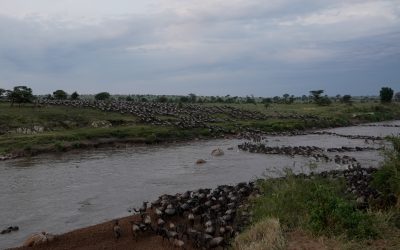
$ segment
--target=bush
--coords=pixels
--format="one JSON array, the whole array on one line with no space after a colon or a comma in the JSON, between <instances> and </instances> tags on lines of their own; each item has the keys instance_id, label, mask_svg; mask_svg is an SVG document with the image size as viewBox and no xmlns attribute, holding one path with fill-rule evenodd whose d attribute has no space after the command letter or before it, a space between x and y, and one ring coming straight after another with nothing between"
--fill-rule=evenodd
<instances>
[{"instance_id":1,"label":"bush","mask_svg":"<svg viewBox=\"0 0 400 250\"><path fill-rule=\"evenodd\" d=\"M393 146L393 150L387 152L385 161L382 167L373 175L372 186L380 192L382 196L382 200L383 204L379 204L385 207L392 206L400 196L400 138L393 137L389 139Z\"/></svg>"},{"instance_id":2,"label":"bush","mask_svg":"<svg viewBox=\"0 0 400 250\"><path fill-rule=\"evenodd\" d=\"M298 178L290 175L283 179L261 181L260 185L263 195L254 202L254 214L257 221L267 217L275 217L279 219L285 229L294 229L298 227L307 228L312 232L318 235L338 236L343 235L351 239L358 238L372 238L377 236L377 232L373 226L374 219L370 215L356 209L355 205L343 196L343 192L344 184L339 180L325 180L318 177L312 180Z\"/></svg>"},{"instance_id":3,"label":"bush","mask_svg":"<svg viewBox=\"0 0 400 250\"><path fill-rule=\"evenodd\" d=\"M371 217L356 209L354 205L335 194L328 186L322 185L317 185L312 188L307 204L310 215L308 225L310 227L311 231L317 234L334 235L346 234L348 238L368 238L375 237L377 234L373 227L373 221Z\"/></svg>"},{"instance_id":4,"label":"bush","mask_svg":"<svg viewBox=\"0 0 400 250\"><path fill-rule=\"evenodd\" d=\"M382 103L390 103L392 100L394 91L391 88L387 87L382 87L382 89L380 91L380 99Z\"/></svg>"}]
</instances>

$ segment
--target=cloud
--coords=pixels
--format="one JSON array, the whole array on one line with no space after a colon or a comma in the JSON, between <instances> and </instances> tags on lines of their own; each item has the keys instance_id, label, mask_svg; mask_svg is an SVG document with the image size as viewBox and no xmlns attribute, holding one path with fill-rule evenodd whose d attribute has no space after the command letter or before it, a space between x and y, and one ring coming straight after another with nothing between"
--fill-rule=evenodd
<instances>
[{"instance_id":1,"label":"cloud","mask_svg":"<svg viewBox=\"0 0 400 250\"><path fill-rule=\"evenodd\" d=\"M10 88L16 82L25 82L42 93L47 93L62 87L70 92L75 90L93 93L102 90L117 92L161 93L174 91L178 93L195 92L206 94L230 94L239 95L243 93L278 94L292 89L298 94L307 92L310 87L323 81L325 76L331 77L341 73L340 81L348 81L343 86L358 85L352 82L359 76L380 65L398 64L400 29L400 8L397 1L287 1L201 0L157 0L143 2L135 1L120 1L118 5L105 1L82 1L72 0L56 1L39 0L34 3L15 0L4 2L0 14L0 33L5 34L0 41L0 84ZM384 71L375 73L392 81L400 79L398 71ZM361 77L373 89L377 87L376 79ZM335 82L335 77L328 81Z\"/></svg>"}]
</instances>

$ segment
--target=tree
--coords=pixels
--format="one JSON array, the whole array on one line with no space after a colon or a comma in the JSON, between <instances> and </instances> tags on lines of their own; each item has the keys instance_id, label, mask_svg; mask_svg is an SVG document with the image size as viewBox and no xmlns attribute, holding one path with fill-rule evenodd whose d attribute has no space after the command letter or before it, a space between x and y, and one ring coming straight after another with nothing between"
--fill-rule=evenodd
<instances>
[{"instance_id":1,"label":"tree","mask_svg":"<svg viewBox=\"0 0 400 250\"><path fill-rule=\"evenodd\" d=\"M391 88L387 87L382 87L380 91L380 99L382 103L390 103L392 101L393 95L393 90Z\"/></svg>"},{"instance_id":2,"label":"tree","mask_svg":"<svg viewBox=\"0 0 400 250\"><path fill-rule=\"evenodd\" d=\"M284 101L286 104L290 95L286 93L283 95Z\"/></svg>"},{"instance_id":3,"label":"tree","mask_svg":"<svg viewBox=\"0 0 400 250\"><path fill-rule=\"evenodd\" d=\"M182 96L179 98L179 102L184 103L185 103L189 102L189 98L186 96Z\"/></svg>"},{"instance_id":4,"label":"tree","mask_svg":"<svg viewBox=\"0 0 400 250\"><path fill-rule=\"evenodd\" d=\"M79 99L79 95L76 91L72 93L70 97L71 100L78 100Z\"/></svg>"},{"instance_id":5,"label":"tree","mask_svg":"<svg viewBox=\"0 0 400 250\"><path fill-rule=\"evenodd\" d=\"M321 96L321 94L325 91L323 90L314 90L310 91L311 96L314 102L318 104L320 102Z\"/></svg>"},{"instance_id":6,"label":"tree","mask_svg":"<svg viewBox=\"0 0 400 250\"><path fill-rule=\"evenodd\" d=\"M6 94L6 90L1 88L0 89L0 99L2 99L4 94Z\"/></svg>"},{"instance_id":7,"label":"tree","mask_svg":"<svg viewBox=\"0 0 400 250\"><path fill-rule=\"evenodd\" d=\"M289 101L288 99L287 104L293 104L295 99L295 97L296 96L292 95L289 97Z\"/></svg>"},{"instance_id":8,"label":"tree","mask_svg":"<svg viewBox=\"0 0 400 250\"><path fill-rule=\"evenodd\" d=\"M280 101L280 97L278 96L274 96L272 99L274 103L279 103Z\"/></svg>"},{"instance_id":9,"label":"tree","mask_svg":"<svg viewBox=\"0 0 400 250\"><path fill-rule=\"evenodd\" d=\"M261 102L265 104L269 104L272 103L272 99L270 98L263 98Z\"/></svg>"},{"instance_id":10,"label":"tree","mask_svg":"<svg viewBox=\"0 0 400 250\"><path fill-rule=\"evenodd\" d=\"M332 102L330 98L326 95L322 97L318 100L317 105L324 106L329 106Z\"/></svg>"},{"instance_id":11,"label":"tree","mask_svg":"<svg viewBox=\"0 0 400 250\"><path fill-rule=\"evenodd\" d=\"M46 94L44 97L45 100L53 100L54 99L52 95L50 94Z\"/></svg>"},{"instance_id":12,"label":"tree","mask_svg":"<svg viewBox=\"0 0 400 250\"><path fill-rule=\"evenodd\" d=\"M195 94L191 93L189 95L189 99L191 103L195 103L197 98L197 96Z\"/></svg>"},{"instance_id":13,"label":"tree","mask_svg":"<svg viewBox=\"0 0 400 250\"><path fill-rule=\"evenodd\" d=\"M397 92L394 96L394 100L398 102L400 102L400 92Z\"/></svg>"},{"instance_id":14,"label":"tree","mask_svg":"<svg viewBox=\"0 0 400 250\"><path fill-rule=\"evenodd\" d=\"M342 102L350 105L351 103L352 105L352 99L351 101L352 97L351 95L344 95L341 99Z\"/></svg>"},{"instance_id":15,"label":"tree","mask_svg":"<svg viewBox=\"0 0 400 250\"><path fill-rule=\"evenodd\" d=\"M110 99L111 95L107 92L101 92L95 95L95 100L99 100L98 101L102 100L106 100Z\"/></svg>"},{"instance_id":16,"label":"tree","mask_svg":"<svg viewBox=\"0 0 400 250\"><path fill-rule=\"evenodd\" d=\"M246 96L246 103L251 103L255 104L256 103L254 97L255 96Z\"/></svg>"},{"instance_id":17,"label":"tree","mask_svg":"<svg viewBox=\"0 0 400 250\"><path fill-rule=\"evenodd\" d=\"M53 95L55 99L59 100L63 100L67 99L68 94L65 91L61 90L55 90L57 91L53 92Z\"/></svg>"},{"instance_id":18,"label":"tree","mask_svg":"<svg viewBox=\"0 0 400 250\"><path fill-rule=\"evenodd\" d=\"M160 96L158 96L156 100L156 102L165 103L168 101L168 98L164 95Z\"/></svg>"},{"instance_id":19,"label":"tree","mask_svg":"<svg viewBox=\"0 0 400 250\"><path fill-rule=\"evenodd\" d=\"M13 91L7 91L7 97L10 101L12 107L14 103L22 104L20 103L30 103L33 101L34 97L32 93L32 89L27 87L28 86L18 86L14 87Z\"/></svg>"},{"instance_id":20,"label":"tree","mask_svg":"<svg viewBox=\"0 0 400 250\"><path fill-rule=\"evenodd\" d=\"M343 102L343 99L342 99L340 94L337 94L336 97L335 102L338 102L336 101L342 100Z\"/></svg>"}]
</instances>

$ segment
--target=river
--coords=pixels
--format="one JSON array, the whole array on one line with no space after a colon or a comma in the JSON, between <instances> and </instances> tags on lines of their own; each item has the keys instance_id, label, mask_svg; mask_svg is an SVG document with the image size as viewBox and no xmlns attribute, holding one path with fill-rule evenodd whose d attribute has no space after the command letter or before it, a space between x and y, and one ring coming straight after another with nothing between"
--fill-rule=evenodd
<instances>
[{"instance_id":1,"label":"river","mask_svg":"<svg viewBox=\"0 0 400 250\"><path fill-rule=\"evenodd\" d=\"M12 225L18 225L21 230L0 236L0 249L19 246L31 233L44 231L58 234L82 227L88 226L131 214L127 211L133 207L137 207L145 200L152 201L165 192L172 194L202 187L215 187L221 184L232 184L265 176L274 177L282 175L285 168L290 168L297 173L310 171L311 163L318 171L342 168L335 163L312 162L309 158L299 156L291 157L280 155L255 154L239 151L236 146L244 140L232 139L217 139L219 140L194 141L182 143L147 146L131 146L116 149L104 148L88 150L73 151L61 154L44 154L34 157L0 162L0 230ZM347 146L374 147L379 148L388 145L382 141L369 142L368 146L363 139L351 139L339 136L310 134L297 136L272 136L267 138L269 146L304 146L311 145L325 148ZM363 135L376 136L399 135L400 128L389 125L400 125L400 120L391 122L377 123L373 126L359 126L322 130L345 135ZM363 166L378 166L383 158L382 153L376 149L370 151L344 153L356 158ZM209 152L218 147L224 150L225 155L213 158ZM208 163L201 165L195 165L196 159L204 159ZM334 155L343 153L330 153ZM233 146L233 150L227 149Z\"/></svg>"}]
</instances>

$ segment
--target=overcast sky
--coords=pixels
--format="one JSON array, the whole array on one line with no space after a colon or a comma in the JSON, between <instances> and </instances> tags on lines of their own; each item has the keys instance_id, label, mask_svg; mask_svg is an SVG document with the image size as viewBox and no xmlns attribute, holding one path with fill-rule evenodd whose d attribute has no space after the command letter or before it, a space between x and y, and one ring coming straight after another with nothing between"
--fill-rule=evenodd
<instances>
[{"instance_id":1,"label":"overcast sky","mask_svg":"<svg viewBox=\"0 0 400 250\"><path fill-rule=\"evenodd\" d=\"M400 0L379 1L323 0L316 1L298 0L149 0L145 1L129 0L0 0L0 88L10 88L16 85L28 85L38 94L50 93L57 89L63 89L70 93L76 90L80 93L94 93L105 91L116 94L162 94L235 95L275 96L286 93L298 95L306 94L313 89L323 89L329 94L376 95L382 86L388 86L400 92Z\"/></svg>"}]
</instances>

